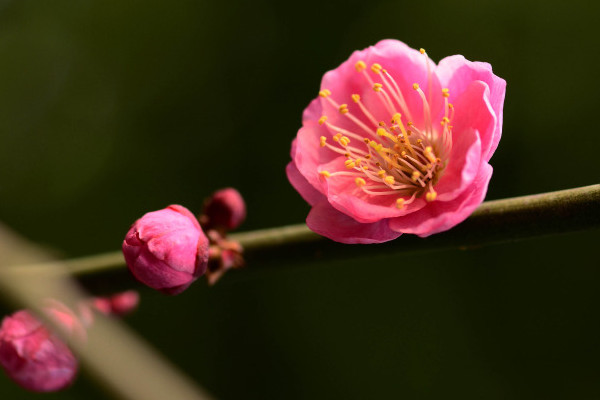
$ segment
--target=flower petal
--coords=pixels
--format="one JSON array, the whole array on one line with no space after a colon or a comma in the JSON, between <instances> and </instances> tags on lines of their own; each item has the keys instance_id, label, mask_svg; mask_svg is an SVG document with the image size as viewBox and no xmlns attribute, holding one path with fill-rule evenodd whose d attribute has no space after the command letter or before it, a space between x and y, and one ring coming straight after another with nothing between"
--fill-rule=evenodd
<instances>
[{"instance_id":1,"label":"flower petal","mask_svg":"<svg viewBox=\"0 0 600 400\"><path fill-rule=\"evenodd\" d=\"M416 234L422 237L426 237L432 234L444 231L449 229L463 221L479 206L485 197L487 190L488 184L492 174L492 168L489 164L483 163L477 177L468 191L464 192L458 198L451 202L442 202L434 201L418 213L413 213L403 217L395 218L390 220L390 229L400 232Z\"/></svg>"},{"instance_id":2,"label":"flower petal","mask_svg":"<svg viewBox=\"0 0 600 400\"><path fill-rule=\"evenodd\" d=\"M393 231L388 226L387 220L383 220L375 223L367 224L359 223L353 219L335 209L326 201L321 201L312 208L307 218L306 222L309 228L314 232L338 242L350 244L359 244L379 243L391 240L399 237L401 233Z\"/></svg>"},{"instance_id":3,"label":"flower petal","mask_svg":"<svg viewBox=\"0 0 600 400\"><path fill-rule=\"evenodd\" d=\"M324 199L324 195L318 191L307 181L305 177L301 174L296 166L294 161L291 161L286 168L286 173L289 180L292 185L299 193L303 198L306 201L312 206L313 206L318 202Z\"/></svg>"},{"instance_id":4,"label":"flower petal","mask_svg":"<svg viewBox=\"0 0 600 400\"><path fill-rule=\"evenodd\" d=\"M442 177L435 187L438 194L436 201L449 201L453 200L465 191L469 190L470 185L476 177L480 169L481 159L481 143L478 132L472 129L468 129L459 133L454 133L454 141L452 151L449 158L449 162L445 169Z\"/></svg>"},{"instance_id":5,"label":"flower petal","mask_svg":"<svg viewBox=\"0 0 600 400\"><path fill-rule=\"evenodd\" d=\"M483 81L489 89L487 100L495 118L494 128L490 133L490 137L489 148L486 144L486 140L481 140L484 144L484 159L488 162L498 145L501 136L503 116L503 106L506 89L506 81L503 79L493 74L491 64L480 62L473 62L466 60L462 55L454 55L441 60L436 70L436 74L443 86L449 88L451 97L455 94L460 96L475 81ZM486 132L480 131L481 134L487 136ZM459 112L458 106L456 107L457 113Z\"/></svg>"}]
</instances>

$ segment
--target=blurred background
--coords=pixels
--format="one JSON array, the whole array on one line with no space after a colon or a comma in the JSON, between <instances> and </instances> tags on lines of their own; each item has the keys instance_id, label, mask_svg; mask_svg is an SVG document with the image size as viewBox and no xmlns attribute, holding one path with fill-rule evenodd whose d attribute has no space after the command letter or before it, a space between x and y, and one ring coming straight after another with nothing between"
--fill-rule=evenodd
<instances>
[{"instance_id":1,"label":"blurred background","mask_svg":"<svg viewBox=\"0 0 600 400\"><path fill-rule=\"evenodd\" d=\"M587 1L300 1L255 0L251 2L190 1L4 0L0 2L0 220L37 243L56 249L63 258L117 250L130 224L144 213L177 202L199 213L204 197L223 186L235 186L245 196L249 212L243 231L302 222L310 210L284 177L290 145L300 125L302 111L317 94L322 74L340 64L353 52L385 38L398 38L414 48L424 47L435 61L452 54L492 63L495 73L508 81L503 138L491 163L495 169L487 199L496 199L598 183L598 102L600 61L598 27L599 3ZM276 270L231 272L212 289L200 281L180 296L170 298L143 288L122 273L117 281L97 275L85 283L97 294L134 286L141 291L141 306L126 322L219 399L449 399L600 399L599 296L600 273L597 250L599 230L465 251L450 251L349 260L287 268L285 259ZM107 399L83 371L72 388L44 399ZM25 392L0 373L0 399L34 399L40 396ZM0 316L15 311L0 303Z\"/></svg>"}]
</instances>

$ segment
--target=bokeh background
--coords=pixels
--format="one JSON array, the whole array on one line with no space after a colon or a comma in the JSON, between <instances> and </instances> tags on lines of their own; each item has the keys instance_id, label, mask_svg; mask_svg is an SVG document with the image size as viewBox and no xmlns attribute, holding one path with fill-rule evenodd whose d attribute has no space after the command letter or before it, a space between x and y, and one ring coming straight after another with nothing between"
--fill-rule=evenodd
<instances>
[{"instance_id":1,"label":"bokeh background","mask_svg":"<svg viewBox=\"0 0 600 400\"><path fill-rule=\"evenodd\" d=\"M205 196L226 185L240 189L250 209L244 230L303 222L309 208L286 180L284 170L304 107L316 96L322 74L340 64L353 52L385 38L397 38L416 48L424 47L435 61L453 53L493 64L494 72L508 81L503 138L492 161L495 171L487 198L492 199L556 190L598 183L600 63L598 27L599 3L588 1L377 1L199 1L1 0L0 5L0 220L34 241L70 257L117 250L129 225L145 212L178 202L197 212ZM123 274L108 280L99 275L85 283L97 293L133 286L141 290L141 307L126 322L219 399L533 399L600 399L600 355L598 230L464 251L455 250L324 263L288 268L284 258L276 270L232 272L211 289L200 281L179 297L167 297L141 287ZM72 388L44 399L106 399L84 371ZM35 399L38 395L23 391L0 373L0 399ZM14 311L2 303L0 314Z\"/></svg>"}]
</instances>

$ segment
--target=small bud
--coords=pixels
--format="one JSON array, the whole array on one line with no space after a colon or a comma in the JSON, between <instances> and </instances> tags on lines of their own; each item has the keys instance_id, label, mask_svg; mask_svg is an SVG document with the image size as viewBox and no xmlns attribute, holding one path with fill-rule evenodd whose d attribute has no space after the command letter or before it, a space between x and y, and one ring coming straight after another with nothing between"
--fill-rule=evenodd
<instances>
[{"instance_id":1,"label":"small bud","mask_svg":"<svg viewBox=\"0 0 600 400\"><path fill-rule=\"evenodd\" d=\"M204 229L215 229L223 232L235 229L243 222L246 216L246 208L244 200L238 191L233 188L226 188L216 192L209 198L205 204L202 219L202 225Z\"/></svg>"},{"instance_id":2,"label":"small bud","mask_svg":"<svg viewBox=\"0 0 600 400\"><path fill-rule=\"evenodd\" d=\"M73 382L78 368L78 362L64 342L51 332L33 315L29 311L23 310L15 313L11 316L5 317L0 328L0 363L10 378L26 389L38 392L46 392L55 391L65 388Z\"/></svg>"},{"instance_id":3,"label":"small bud","mask_svg":"<svg viewBox=\"0 0 600 400\"><path fill-rule=\"evenodd\" d=\"M139 300L139 295L135 290L131 290L104 297L99 297L93 298L91 303L94 309L95 309L103 314L108 315L122 316L131 312L138 306Z\"/></svg>"},{"instance_id":4,"label":"small bud","mask_svg":"<svg viewBox=\"0 0 600 400\"><path fill-rule=\"evenodd\" d=\"M197 220L190 211L179 205L172 205L164 209L148 213L134 223L128 232L123 243L122 248L127 265L136 279L150 287L172 295L181 293L194 281L205 272L207 267L209 242Z\"/></svg>"}]
</instances>

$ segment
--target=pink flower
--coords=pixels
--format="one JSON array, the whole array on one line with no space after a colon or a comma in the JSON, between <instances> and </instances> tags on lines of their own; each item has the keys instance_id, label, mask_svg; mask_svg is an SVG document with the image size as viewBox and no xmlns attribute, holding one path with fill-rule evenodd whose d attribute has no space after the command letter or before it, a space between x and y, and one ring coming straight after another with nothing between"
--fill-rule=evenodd
<instances>
[{"instance_id":1,"label":"pink flower","mask_svg":"<svg viewBox=\"0 0 600 400\"><path fill-rule=\"evenodd\" d=\"M76 358L65 344L28 311L23 310L3 319L0 329L0 363L11 379L26 389L39 392L46 392L59 390L71 384L75 377L78 365ZM61 321L66 318L66 314L57 310L56 321ZM71 321L64 321L71 325Z\"/></svg>"},{"instance_id":2,"label":"pink flower","mask_svg":"<svg viewBox=\"0 0 600 400\"><path fill-rule=\"evenodd\" d=\"M226 188L215 192L206 202L204 208L203 215L201 219L202 226L205 230L216 229L223 232L235 229L243 222L246 216L246 208L245 203L240 193L235 188Z\"/></svg>"},{"instance_id":3,"label":"pink flower","mask_svg":"<svg viewBox=\"0 0 600 400\"><path fill-rule=\"evenodd\" d=\"M209 243L197 220L190 211L180 205L172 205L164 209L148 213L134 223L126 236L122 247L126 262L133 275L144 284L168 294L177 294L182 292L194 281L206 271L209 252Z\"/></svg>"},{"instance_id":4,"label":"pink flower","mask_svg":"<svg viewBox=\"0 0 600 400\"><path fill-rule=\"evenodd\" d=\"M490 64L470 61L459 55L447 57L436 66L422 49L417 51L396 40L383 40L374 46L353 53L349 59L323 77L319 97L312 101L303 114L303 125L292 145L291 160L286 169L291 183L312 207L306 222L311 230L342 243L378 243L396 238L403 233L411 233L423 237L449 229L466 219L484 199L493 169L488 163L500 140L502 125L502 113L506 82L494 75Z\"/></svg>"}]
</instances>

